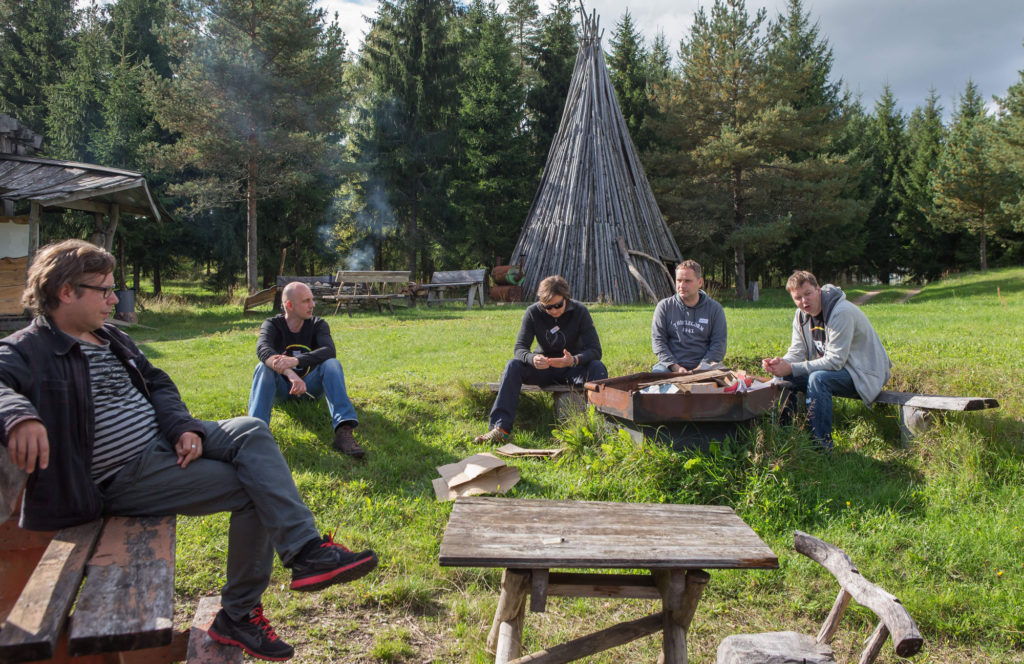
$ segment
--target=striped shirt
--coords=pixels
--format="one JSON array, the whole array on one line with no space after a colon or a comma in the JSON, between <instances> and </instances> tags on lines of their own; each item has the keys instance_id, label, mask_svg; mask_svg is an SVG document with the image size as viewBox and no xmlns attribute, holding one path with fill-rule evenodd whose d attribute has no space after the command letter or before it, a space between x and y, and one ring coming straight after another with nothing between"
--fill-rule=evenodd
<instances>
[{"instance_id":1,"label":"striped shirt","mask_svg":"<svg viewBox=\"0 0 1024 664\"><path fill-rule=\"evenodd\" d=\"M89 364L94 420L94 443L92 461L92 477L96 484L110 478L141 453L156 438L161 434L152 404L132 383L126 368L110 349L109 344L98 345L78 340Z\"/></svg>"}]
</instances>

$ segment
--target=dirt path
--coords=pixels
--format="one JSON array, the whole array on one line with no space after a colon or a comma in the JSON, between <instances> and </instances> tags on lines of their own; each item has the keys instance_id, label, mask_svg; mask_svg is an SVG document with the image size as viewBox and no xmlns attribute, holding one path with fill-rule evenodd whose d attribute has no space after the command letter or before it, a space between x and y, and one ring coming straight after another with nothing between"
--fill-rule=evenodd
<instances>
[{"instance_id":1,"label":"dirt path","mask_svg":"<svg viewBox=\"0 0 1024 664\"><path fill-rule=\"evenodd\" d=\"M864 293L852 300L852 303L859 306L867 303L881 292L880 290L875 290L873 291L869 291Z\"/></svg>"},{"instance_id":2,"label":"dirt path","mask_svg":"<svg viewBox=\"0 0 1024 664\"><path fill-rule=\"evenodd\" d=\"M910 299L923 291L920 288L911 290L907 293L897 301L897 304L904 304Z\"/></svg>"}]
</instances>

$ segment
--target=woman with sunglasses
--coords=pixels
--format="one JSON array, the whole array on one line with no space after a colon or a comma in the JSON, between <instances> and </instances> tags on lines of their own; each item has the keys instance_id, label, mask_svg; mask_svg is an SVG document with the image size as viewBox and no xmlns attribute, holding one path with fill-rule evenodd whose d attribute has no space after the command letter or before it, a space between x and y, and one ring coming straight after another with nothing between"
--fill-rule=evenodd
<instances>
[{"instance_id":1,"label":"woman with sunglasses","mask_svg":"<svg viewBox=\"0 0 1024 664\"><path fill-rule=\"evenodd\" d=\"M537 292L538 302L528 307L524 315L514 349L514 358L507 363L490 417L490 431L475 438L475 442L502 442L511 433L522 384L542 386L557 384L583 385L587 381L608 378L607 369L600 360L602 353L599 339L590 314L582 303L571 299L568 283L562 276L550 276L541 281ZM530 351L535 339L538 347Z\"/></svg>"}]
</instances>

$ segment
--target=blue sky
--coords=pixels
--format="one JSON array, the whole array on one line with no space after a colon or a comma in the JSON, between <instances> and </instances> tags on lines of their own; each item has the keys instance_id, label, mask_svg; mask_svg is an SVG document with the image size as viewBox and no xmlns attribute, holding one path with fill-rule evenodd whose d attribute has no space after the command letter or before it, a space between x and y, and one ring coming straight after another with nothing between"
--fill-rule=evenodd
<instances>
[{"instance_id":1,"label":"blue sky","mask_svg":"<svg viewBox=\"0 0 1024 664\"><path fill-rule=\"evenodd\" d=\"M840 78L851 91L861 95L863 105L870 111L887 83L906 113L922 103L934 86L948 116L970 77L987 101L994 95L1003 96L1009 86L1020 80L1020 70L1024 70L1024 0L805 0L805 6L834 50L833 78ZM710 7L712 2L693 0L587 0L587 11L596 10L605 31L605 49L612 31L628 7L641 33L650 41L661 30L675 53L681 38L687 34L698 6ZM357 49L368 26L362 17L376 14L377 0L321 0L321 5L332 12L337 11L353 52ZM785 0L763 0L758 3L748 1L750 13L763 5L772 19L785 5ZM537 0L543 12L547 10L548 0Z\"/></svg>"}]
</instances>

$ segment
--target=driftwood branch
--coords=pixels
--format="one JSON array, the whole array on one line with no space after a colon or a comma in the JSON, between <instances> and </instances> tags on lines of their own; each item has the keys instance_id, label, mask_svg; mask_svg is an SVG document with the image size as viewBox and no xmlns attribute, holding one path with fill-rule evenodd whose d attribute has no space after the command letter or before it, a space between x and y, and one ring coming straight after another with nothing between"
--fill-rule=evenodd
<instances>
[{"instance_id":1,"label":"driftwood branch","mask_svg":"<svg viewBox=\"0 0 1024 664\"><path fill-rule=\"evenodd\" d=\"M904 658L917 654L924 642L916 624L906 609L897 598L880 587L864 578L846 553L837 547L801 531L796 531L794 535L794 545L797 551L822 565L836 578L844 590L850 594L858 603L872 610L881 620L892 636L896 653Z\"/></svg>"}]
</instances>

